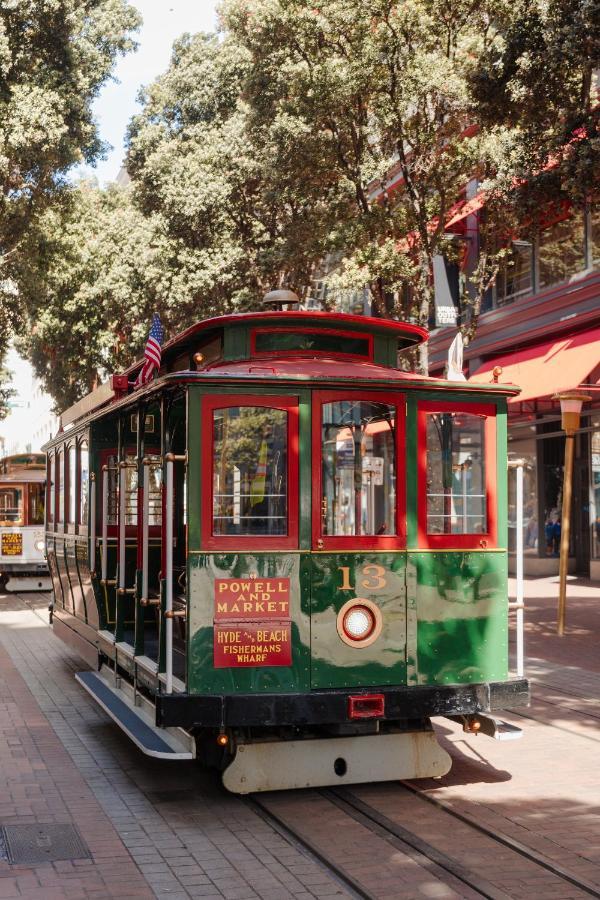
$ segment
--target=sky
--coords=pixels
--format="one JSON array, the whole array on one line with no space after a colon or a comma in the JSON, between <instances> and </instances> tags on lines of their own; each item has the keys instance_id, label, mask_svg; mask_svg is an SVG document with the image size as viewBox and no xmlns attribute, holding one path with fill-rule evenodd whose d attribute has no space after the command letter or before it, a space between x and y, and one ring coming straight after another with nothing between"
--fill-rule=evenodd
<instances>
[{"instance_id":1,"label":"sky","mask_svg":"<svg viewBox=\"0 0 600 900\"><path fill-rule=\"evenodd\" d=\"M124 158L124 139L128 122L138 109L137 97L140 87L148 84L169 67L172 44L184 32L215 31L217 0L129 0L142 14L144 22L137 36L138 50L118 60L114 75L116 79L106 84L94 105L94 113L99 125L101 138L113 146L106 160L99 161L95 167L84 167L78 173L96 177L101 185L116 178Z\"/></svg>"}]
</instances>

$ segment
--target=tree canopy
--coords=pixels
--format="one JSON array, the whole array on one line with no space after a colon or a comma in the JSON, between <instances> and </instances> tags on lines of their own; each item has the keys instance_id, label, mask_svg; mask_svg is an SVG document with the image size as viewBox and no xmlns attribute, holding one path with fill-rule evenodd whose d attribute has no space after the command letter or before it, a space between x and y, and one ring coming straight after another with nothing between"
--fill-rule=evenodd
<instances>
[{"instance_id":1,"label":"tree canopy","mask_svg":"<svg viewBox=\"0 0 600 900\"><path fill-rule=\"evenodd\" d=\"M451 0L327 0L223 0L220 35L183 36L175 45L169 70L141 93L142 109L129 125L127 166L132 186L103 192L84 184L67 191L63 203L39 216L39 230L27 237L27 257L11 267L13 281L26 299L33 325L23 342L60 406L75 399L106 371L120 368L142 349L153 310L159 311L169 335L205 315L256 306L267 289L284 284L306 298L316 279L328 279L328 304L337 304L344 291L367 288L376 313L428 324L434 296L432 272L435 257L461 254L446 227L469 182L486 193L486 213L481 219L479 262L463 285L461 326L469 340L474 334L482 297L495 278L510 239L524 218L531 224L543 204L558 198L583 203L598 187L597 87L592 76L600 58L600 15L597 0Z\"/></svg>"},{"instance_id":2,"label":"tree canopy","mask_svg":"<svg viewBox=\"0 0 600 900\"><path fill-rule=\"evenodd\" d=\"M37 218L64 190L67 173L76 163L95 161L104 151L92 113L92 102L110 75L117 55L133 49L132 33L140 23L137 11L124 0L9 0L0 4L0 360L3 356L9 336L22 320L23 306L14 268L28 234L36 226Z\"/></svg>"}]
</instances>

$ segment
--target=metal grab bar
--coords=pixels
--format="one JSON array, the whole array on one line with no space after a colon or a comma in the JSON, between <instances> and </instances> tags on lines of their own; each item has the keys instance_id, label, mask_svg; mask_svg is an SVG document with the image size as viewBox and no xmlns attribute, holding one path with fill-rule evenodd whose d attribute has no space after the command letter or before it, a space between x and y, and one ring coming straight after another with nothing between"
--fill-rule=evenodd
<instances>
[{"instance_id":1,"label":"metal grab bar","mask_svg":"<svg viewBox=\"0 0 600 900\"><path fill-rule=\"evenodd\" d=\"M516 469L516 601L507 605L516 611L516 638L517 674L520 678L524 676L524 560L523 533L524 519L523 512L523 460L510 461L509 466Z\"/></svg>"},{"instance_id":2,"label":"metal grab bar","mask_svg":"<svg viewBox=\"0 0 600 900\"><path fill-rule=\"evenodd\" d=\"M107 557L108 533L108 466L102 466L102 517L101 572L101 581L106 584L107 576Z\"/></svg>"},{"instance_id":3,"label":"metal grab bar","mask_svg":"<svg viewBox=\"0 0 600 900\"><path fill-rule=\"evenodd\" d=\"M91 578L95 576L96 552L96 485L95 474L91 472L89 478L90 504L89 505L89 520L90 524L89 535L89 566Z\"/></svg>"},{"instance_id":4,"label":"metal grab bar","mask_svg":"<svg viewBox=\"0 0 600 900\"><path fill-rule=\"evenodd\" d=\"M151 605L148 600L148 575L149 536L150 468L152 461L148 458L144 456L143 463L143 492L142 515L142 565L141 606Z\"/></svg>"},{"instance_id":5,"label":"metal grab bar","mask_svg":"<svg viewBox=\"0 0 600 900\"><path fill-rule=\"evenodd\" d=\"M127 464L123 462L119 462L119 502L118 525L118 592L123 593L125 589L125 567L126 535L125 515L126 507L126 472Z\"/></svg>"},{"instance_id":6,"label":"metal grab bar","mask_svg":"<svg viewBox=\"0 0 600 900\"><path fill-rule=\"evenodd\" d=\"M173 622L172 618L173 598L172 580L173 574L173 526L174 508L173 485L173 469L174 461L173 454L166 454L166 500L165 505L166 521L164 525L164 537L166 545L165 562L166 593L165 600L165 642L166 656L165 661L166 693L172 693L173 687Z\"/></svg>"},{"instance_id":7,"label":"metal grab bar","mask_svg":"<svg viewBox=\"0 0 600 900\"><path fill-rule=\"evenodd\" d=\"M170 452L165 455L166 469L166 496L165 507L166 521L163 525L163 531L166 549L165 558L165 569L166 589L164 614L165 622L165 683L166 693L172 693L173 685L173 552L174 488L174 462L179 461L187 463L187 454L179 455Z\"/></svg>"}]
</instances>

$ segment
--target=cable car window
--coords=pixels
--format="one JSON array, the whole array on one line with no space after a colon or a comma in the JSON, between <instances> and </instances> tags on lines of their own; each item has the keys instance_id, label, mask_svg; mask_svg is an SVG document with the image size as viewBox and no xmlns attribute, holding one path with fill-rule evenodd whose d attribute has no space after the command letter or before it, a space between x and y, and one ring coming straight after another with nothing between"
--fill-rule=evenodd
<instances>
[{"instance_id":1,"label":"cable car window","mask_svg":"<svg viewBox=\"0 0 600 900\"><path fill-rule=\"evenodd\" d=\"M44 525L44 483L28 484L28 525Z\"/></svg>"},{"instance_id":2,"label":"cable car window","mask_svg":"<svg viewBox=\"0 0 600 900\"><path fill-rule=\"evenodd\" d=\"M321 431L322 453L322 496L321 500L322 534L339 536L396 535L396 470L395 407L384 403L342 400L323 404Z\"/></svg>"},{"instance_id":3,"label":"cable car window","mask_svg":"<svg viewBox=\"0 0 600 900\"><path fill-rule=\"evenodd\" d=\"M281 409L248 406L220 408L213 411L213 514L212 535L286 535L288 514L287 455L288 413Z\"/></svg>"},{"instance_id":4,"label":"cable car window","mask_svg":"<svg viewBox=\"0 0 600 900\"><path fill-rule=\"evenodd\" d=\"M80 489L79 520L79 524L86 525L88 522L89 492L89 453L87 443L81 443L79 447L79 467Z\"/></svg>"},{"instance_id":5,"label":"cable car window","mask_svg":"<svg viewBox=\"0 0 600 900\"><path fill-rule=\"evenodd\" d=\"M65 503L64 485L63 458L62 450L56 453L56 496L57 500L56 507L56 521L60 523L64 523Z\"/></svg>"},{"instance_id":6,"label":"cable car window","mask_svg":"<svg viewBox=\"0 0 600 900\"><path fill-rule=\"evenodd\" d=\"M160 526L162 522L162 466L160 456L149 456L152 463L149 467L149 493L148 498L149 520L149 526Z\"/></svg>"},{"instance_id":7,"label":"cable car window","mask_svg":"<svg viewBox=\"0 0 600 900\"><path fill-rule=\"evenodd\" d=\"M77 505L76 463L76 448L73 443L68 449L68 478L67 482L68 486L68 523L75 523L75 516Z\"/></svg>"},{"instance_id":8,"label":"cable car window","mask_svg":"<svg viewBox=\"0 0 600 900\"><path fill-rule=\"evenodd\" d=\"M366 359L370 358L370 341L368 337L343 335L338 333L325 331L304 331L296 329L288 331L275 329L266 331L256 330L254 334L254 349L256 353L271 353L276 352L306 354L312 353L357 356Z\"/></svg>"},{"instance_id":9,"label":"cable car window","mask_svg":"<svg viewBox=\"0 0 600 900\"><path fill-rule=\"evenodd\" d=\"M137 525L137 508L138 476L137 461L135 456L126 456L124 461L128 464L125 470L125 525Z\"/></svg>"},{"instance_id":10,"label":"cable car window","mask_svg":"<svg viewBox=\"0 0 600 900\"><path fill-rule=\"evenodd\" d=\"M118 523L118 504L119 500L118 479L118 458L116 454L107 457L106 464L108 468L106 474L108 481L108 510L107 517L109 526L116 526Z\"/></svg>"},{"instance_id":11,"label":"cable car window","mask_svg":"<svg viewBox=\"0 0 600 900\"><path fill-rule=\"evenodd\" d=\"M0 488L0 526L22 526L24 522L23 487L11 485Z\"/></svg>"},{"instance_id":12,"label":"cable car window","mask_svg":"<svg viewBox=\"0 0 600 900\"><path fill-rule=\"evenodd\" d=\"M54 483L55 461L54 455L51 456L48 456L47 463L47 476L46 499L46 516L48 524L53 522L54 504Z\"/></svg>"},{"instance_id":13,"label":"cable car window","mask_svg":"<svg viewBox=\"0 0 600 900\"><path fill-rule=\"evenodd\" d=\"M487 516L485 478L485 417L462 412L442 412L427 414L427 534L481 534L487 532Z\"/></svg>"}]
</instances>

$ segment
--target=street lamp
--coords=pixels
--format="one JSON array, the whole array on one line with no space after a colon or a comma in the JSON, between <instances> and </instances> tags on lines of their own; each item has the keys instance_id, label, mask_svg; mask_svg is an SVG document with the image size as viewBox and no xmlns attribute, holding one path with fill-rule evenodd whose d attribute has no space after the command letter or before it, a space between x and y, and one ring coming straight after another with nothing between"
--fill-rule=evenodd
<instances>
[{"instance_id":1,"label":"street lamp","mask_svg":"<svg viewBox=\"0 0 600 900\"><path fill-rule=\"evenodd\" d=\"M557 619L557 632L560 637L564 634L566 607L566 588L568 565L570 530L570 517L572 490L572 480L575 434L579 428L581 411L583 403L592 399L589 395L576 391L567 391L556 394L552 398L560 401L562 421L562 427L566 436L561 519L561 533L559 571L559 595Z\"/></svg>"}]
</instances>

